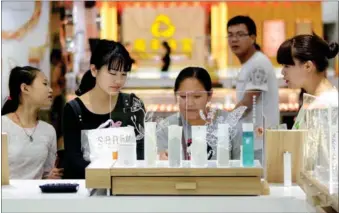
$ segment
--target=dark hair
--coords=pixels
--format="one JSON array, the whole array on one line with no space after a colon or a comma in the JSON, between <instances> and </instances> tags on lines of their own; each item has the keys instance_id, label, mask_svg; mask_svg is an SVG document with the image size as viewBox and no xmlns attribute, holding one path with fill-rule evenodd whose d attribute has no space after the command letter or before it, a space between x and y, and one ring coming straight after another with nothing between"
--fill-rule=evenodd
<instances>
[{"instance_id":1,"label":"dark hair","mask_svg":"<svg viewBox=\"0 0 339 213\"><path fill-rule=\"evenodd\" d=\"M163 41L162 44L162 45L166 50L166 54L170 54L171 53L171 49L167 41Z\"/></svg>"},{"instance_id":2,"label":"dark hair","mask_svg":"<svg viewBox=\"0 0 339 213\"><path fill-rule=\"evenodd\" d=\"M96 1L85 1L84 4L85 8L88 9L95 7L96 3Z\"/></svg>"},{"instance_id":3,"label":"dark hair","mask_svg":"<svg viewBox=\"0 0 339 213\"><path fill-rule=\"evenodd\" d=\"M62 51L59 49L54 49L51 51L50 60L51 64L53 61L53 59L58 61L62 61Z\"/></svg>"},{"instance_id":4,"label":"dark hair","mask_svg":"<svg viewBox=\"0 0 339 213\"><path fill-rule=\"evenodd\" d=\"M86 91L88 87L89 88L94 88L96 84L96 80L92 75L91 70L89 70L85 72L81 79L81 81L79 87L76 91L75 94L78 96L80 96L86 92L83 91Z\"/></svg>"},{"instance_id":5,"label":"dark hair","mask_svg":"<svg viewBox=\"0 0 339 213\"><path fill-rule=\"evenodd\" d=\"M249 16L244 16L238 15L240 16L236 16L230 19L227 24L227 28L234 25L244 24L247 28L248 32L249 35L253 35L257 36L256 24L255 23ZM254 45L256 50L261 50L260 46L255 42Z\"/></svg>"},{"instance_id":6,"label":"dark hair","mask_svg":"<svg viewBox=\"0 0 339 213\"><path fill-rule=\"evenodd\" d=\"M278 50L277 55L277 60L279 64L291 65L295 65L293 58L298 59L302 64L308 61L312 61L316 67L316 68L320 73L326 70L329 64L328 59L334 58L338 53L338 43L334 42L329 44L324 40L315 34L311 35L298 35L292 38L287 40L281 44Z\"/></svg>"},{"instance_id":7,"label":"dark hair","mask_svg":"<svg viewBox=\"0 0 339 213\"><path fill-rule=\"evenodd\" d=\"M198 67L186 67L180 72L175 81L174 92L177 92L180 86L180 85L185 79L190 78L196 78L204 87L207 92L211 91L212 87L212 83L211 78L208 72L204 68Z\"/></svg>"},{"instance_id":8,"label":"dark hair","mask_svg":"<svg viewBox=\"0 0 339 213\"><path fill-rule=\"evenodd\" d=\"M16 111L20 103L21 88L21 84L25 83L23 84L31 85L36 77L37 74L40 70L37 68L29 66L19 67L17 66L11 70L9 78L9 97L6 101L2 108L1 113L3 115L14 112Z\"/></svg>"},{"instance_id":9,"label":"dark hair","mask_svg":"<svg viewBox=\"0 0 339 213\"><path fill-rule=\"evenodd\" d=\"M291 51L292 45L292 39L287 39L289 40L284 41L280 46L277 52L277 62L282 65L294 65L294 63L292 55L292 49Z\"/></svg>"},{"instance_id":10,"label":"dark hair","mask_svg":"<svg viewBox=\"0 0 339 213\"><path fill-rule=\"evenodd\" d=\"M108 66L108 70L112 70L128 72L131 70L132 60L127 50L121 43L113 41L105 40L99 40L93 52L90 60L90 64L95 66L96 69L99 70L106 65ZM82 95L94 88L96 82L96 78L92 75L89 69L82 78L79 88L76 92L78 96Z\"/></svg>"}]
</instances>

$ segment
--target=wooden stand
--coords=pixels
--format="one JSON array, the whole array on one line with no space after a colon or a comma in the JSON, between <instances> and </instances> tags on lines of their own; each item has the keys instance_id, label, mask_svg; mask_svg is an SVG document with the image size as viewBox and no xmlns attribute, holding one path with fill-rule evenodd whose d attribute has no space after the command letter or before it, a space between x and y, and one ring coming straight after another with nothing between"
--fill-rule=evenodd
<instances>
[{"instance_id":1,"label":"wooden stand","mask_svg":"<svg viewBox=\"0 0 339 213\"><path fill-rule=\"evenodd\" d=\"M8 155L8 138L7 133L2 133L1 138L1 185L9 185L9 176L10 178L9 172Z\"/></svg>"},{"instance_id":2,"label":"wooden stand","mask_svg":"<svg viewBox=\"0 0 339 213\"><path fill-rule=\"evenodd\" d=\"M261 195L270 195L270 190L268 182L266 180L262 180L262 190Z\"/></svg>"},{"instance_id":3,"label":"wooden stand","mask_svg":"<svg viewBox=\"0 0 339 213\"><path fill-rule=\"evenodd\" d=\"M269 183L284 183L284 162L283 160L284 152L290 152L292 157L292 163L291 161L292 171L292 182L296 183L300 172L302 157L302 148L306 137L307 131L303 130L266 130L265 151L265 156L267 177L266 178Z\"/></svg>"},{"instance_id":4,"label":"wooden stand","mask_svg":"<svg viewBox=\"0 0 339 213\"><path fill-rule=\"evenodd\" d=\"M312 177L310 173L305 172L301 172L300 178L298 181L298 183L305 192L306 196L307 194L307 199L310 204L316 207L317 211L317 212L332 213L338 213L339 211L338 198L338 194L334 195L330 195L329 192L328 188Z\"/></svg>"},{"instance_id":5,"label":"wooden stand","mask_svg":"<svg viewBox=\"0 0 339 213\"><path fill-rule=\"evenodd\" d=\"M182 168L168 168L167 161L159 161L156 168L148 168L144 166L144 161L139 161L136 167L132 168L126 168L121 166L116 162L111 163L112 166L109 167L110 163L106 163L106 167L100 166L96 166L90 165L86 170L86 188L98 188L111 189L112 195L261 195L263 191L263 185L261 179L264 170L259 166L251 168L238 167L224 168L216 168L216 162L211 160L209 168L190 168L185 166ZM238 161L231 164L238 164ZM185 165L190 162L184 162Z\"/></svg>"}]
</instances>

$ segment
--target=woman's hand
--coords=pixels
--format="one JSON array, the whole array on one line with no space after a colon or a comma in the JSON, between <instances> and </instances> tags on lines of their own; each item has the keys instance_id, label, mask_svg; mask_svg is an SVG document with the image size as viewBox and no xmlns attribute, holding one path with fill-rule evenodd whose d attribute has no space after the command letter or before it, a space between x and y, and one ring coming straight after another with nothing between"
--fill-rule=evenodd
<instances>
[{"instance_id":1,"label":"woman's hand","mask_svg":"<svg viewBox=\"0 0 339 213\"><path fill-rule=\"evenodd\" d=\"M63 175L63 170L65 169L61 168L53 168L47 176L46 179L61 179L61 178Z\"/></svg>"},{"instance_id":2,"label":"woman's hand","mask_svg":"<svg viewBox=\"0 0 339 213\"><path fill-rule=\"evenodd\" d=\"M168 160L168 155L167 151L162 151L164 152L160 152L159 155L159 160Z\"/></svg>"}]
</instances>

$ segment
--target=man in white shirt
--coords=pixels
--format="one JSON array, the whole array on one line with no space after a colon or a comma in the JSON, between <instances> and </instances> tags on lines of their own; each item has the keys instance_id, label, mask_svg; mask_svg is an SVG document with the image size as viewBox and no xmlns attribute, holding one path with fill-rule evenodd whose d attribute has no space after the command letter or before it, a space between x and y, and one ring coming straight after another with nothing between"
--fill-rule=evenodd
<instances>
[{"instance_id":1,"label":"man in white shirt","mask_svg":"<svg viewBox=\"0 0 339 213\"><path fill-rule=\"evenodd\" d=\"M236 108L240 106L247 106L248 108L246 114L242 120L242 122L247 122L254 123L254 130L256 134L256 141L254 146L256 151L262 150L263 144L263 140L258 133L263 131L264 123L266 128L278 125L280 117L279 112L279 101L278 84L274 68L269 58L260 51L260 47L256 43L256 26L253 20L247 16L236 16L229 20L227 25L228 37L228 42L232 51L239 59L242 65L240 72L239 71L236 87L236 93L237 101ZM255 100L255 110L253 107L253 100ZM256 153L256 160L258 158L259 153Z\"/></svg>"}]
</instances>

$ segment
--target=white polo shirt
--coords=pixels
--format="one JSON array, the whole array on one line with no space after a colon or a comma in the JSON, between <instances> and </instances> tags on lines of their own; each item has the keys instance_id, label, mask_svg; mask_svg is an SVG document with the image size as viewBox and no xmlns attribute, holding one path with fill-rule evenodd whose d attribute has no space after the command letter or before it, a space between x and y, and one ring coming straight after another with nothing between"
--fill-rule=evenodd
<instances>
[{"instance_id":1,"label":"white polo shirt","mask_svg":"<svg viewBox=\"0 0 339 213\"><path fill-rule=\"evenodd\" d=\"M268 57L258 50L246 63L244 63L238 75L236 87L236 92L237 102L242 100L246 91L253 90L258 90L262 91L261 96L256 98L255 115L255 120L254 127L263 127L263 123L265 122L265 128L275 126L279 124L280 117L279 104L279 92L278 83L273 65L272 64ZM242 119L242 122L253 122L253 111L248 113L246 117ZM257 150L262 148L262 140L256 140L255 149Z\"/></svg>"}]
</instances>

